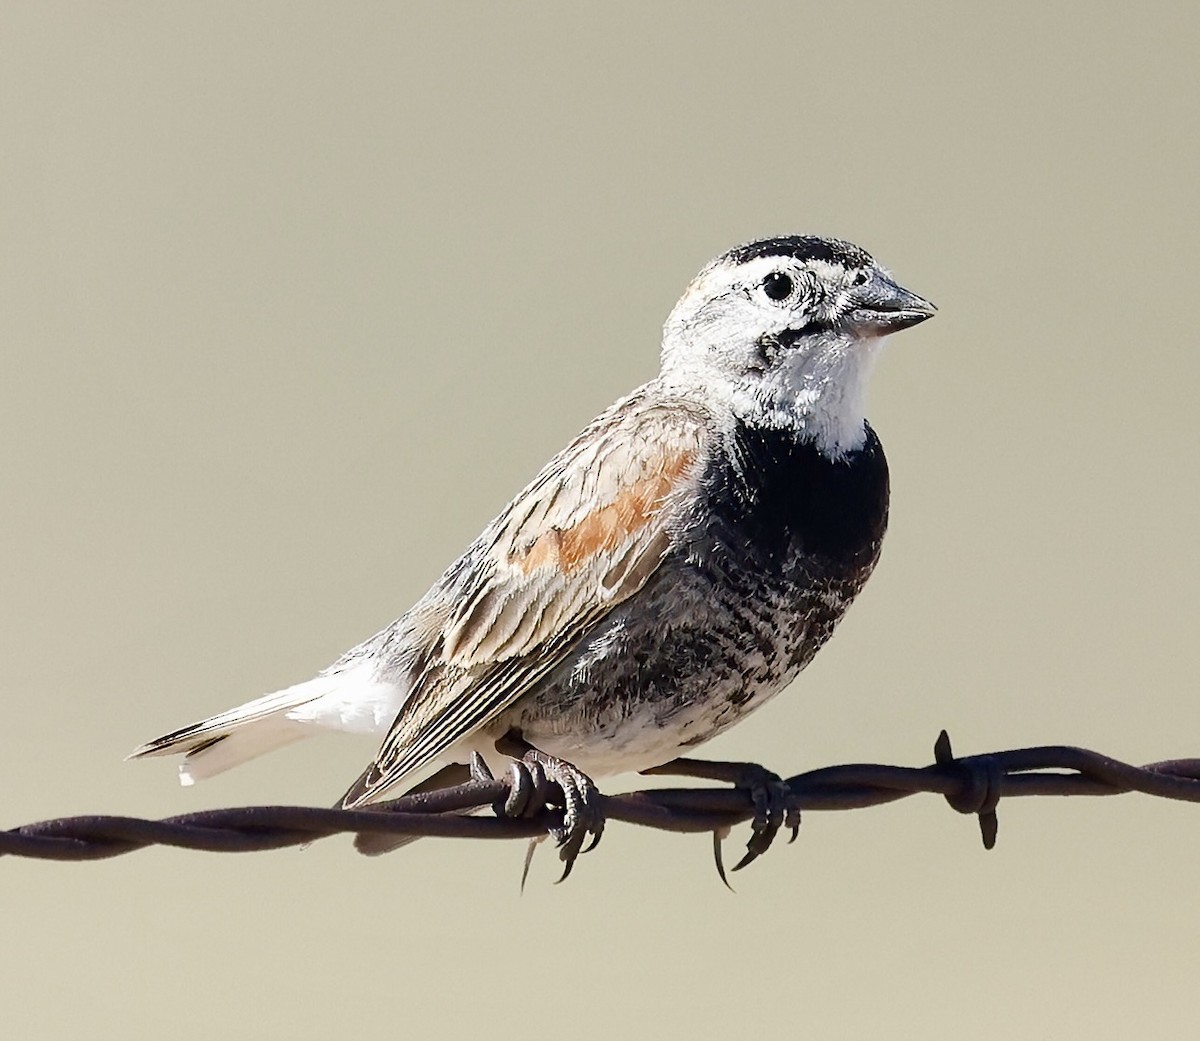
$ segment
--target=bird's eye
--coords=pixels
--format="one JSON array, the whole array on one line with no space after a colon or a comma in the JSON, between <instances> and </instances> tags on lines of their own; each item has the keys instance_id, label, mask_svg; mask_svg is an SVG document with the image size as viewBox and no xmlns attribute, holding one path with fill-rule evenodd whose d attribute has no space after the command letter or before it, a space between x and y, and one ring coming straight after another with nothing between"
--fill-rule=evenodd
<instances>
[{"instance_id":1,"label":"bird's eye","mask_svg":"<svg viewBox=\"0 0 1200 1041\"><path fill-rule=\"evenodd\" d=\"M854 275L852 279L852 286L860 286L865 285L868 280L868 275L866 271L859 269Z\"/></svg>"},{"instance_id":2,"label":"bird's eye","mask_svg":"<svg viewBox=\"0 0 1200 1041\"><path fill-rule=\"evenodd\" d=\"M785 274L778 272L773 272L766 276L762 284L763 290L767 297L774 301L782 301L792 294L794 286L792 279Z\"/></svg>"}]
</instances>

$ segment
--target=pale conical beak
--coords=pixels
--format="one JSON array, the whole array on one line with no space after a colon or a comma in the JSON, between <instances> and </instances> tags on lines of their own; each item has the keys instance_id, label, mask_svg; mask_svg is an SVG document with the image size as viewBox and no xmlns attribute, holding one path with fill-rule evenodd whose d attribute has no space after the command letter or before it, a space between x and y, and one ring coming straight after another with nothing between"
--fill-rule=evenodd
<instances>
[{"instance_id":1,"label":"pale conical beak","mask_svg":"<svg viewBox=\"0 0 1200 1041\"><path fill-rule=\"evenodd\" d=\"M880 272L876 272L868 283L855 291L855 307L846 317L847 325L860 336L882 336L914 326L933 316L937 309L931 302L904 288Z\"/></svg>"}]
</instances>

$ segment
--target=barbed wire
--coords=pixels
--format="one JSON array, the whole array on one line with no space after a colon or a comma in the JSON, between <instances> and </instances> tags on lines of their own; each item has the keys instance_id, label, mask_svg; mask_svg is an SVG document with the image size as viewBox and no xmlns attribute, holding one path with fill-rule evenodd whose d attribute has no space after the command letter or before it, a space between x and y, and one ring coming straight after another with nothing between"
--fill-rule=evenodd
<instances>
[{"instance_id":1,"label":"barbed wire","mask_svg":"<svg viewBox=\"0 0 1200 1041\"><path fill-rule=\"evenodd\" d=\"M510 791L510 778L478 778L454 787L402 797L362 810L292 806L258 806L205 810L154 820L131 817L88 815L38 821L0 833L0 855L76 862L103 859L154 846L221 852L250 852L302 845L337 834L506 839L539 837L562 826L561 803L550 802L530 817L468 816L467 811L502 806ZM1036 796L1098 796L1137 792L1163 798L1200 803L1200 759L1175 760L1134 766L1090 750L1069 746L1042 746L955 758L945 730L934 745L934 764L920 768L874 764L849 764L819 768L785 780L793 804L806 811L846 810L887 804L919 793L940 794L959 813L977 815L985 848L995 845L997 829L996 805L1001 798ZM718 836L718 869L724 877L719 855L719 839L736 824L755 818L755 802L744 788L664 788L600 797L605 819L673 832L712 832Z\"/></svg>"}]
</instances>

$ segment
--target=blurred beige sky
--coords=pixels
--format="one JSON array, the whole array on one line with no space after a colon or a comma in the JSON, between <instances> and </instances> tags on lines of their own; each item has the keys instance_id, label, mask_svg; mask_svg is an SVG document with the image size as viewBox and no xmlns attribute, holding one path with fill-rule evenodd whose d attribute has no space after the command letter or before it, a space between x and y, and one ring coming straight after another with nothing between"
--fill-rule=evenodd
<instances>
[{"instance_id":1,"label":"blurred beige sky","mask_svg":"<svg viewBox=\"0 0 1200 1041\"><path fill-rule=\"evenodd\" d=\"M893 341L874 381L871 415L893 467L892 525L878 572L834 640L794 688L705 752L761 761L785 773L841 761L927 762L941 726L962 754L1024 744L1077 743L1135 762L1200 754L1196 666L1200 446L1195 425L1200 148L1195 62L1199 15L1184 5L1005 4L717 5L0 3L0 698L0 777L6 825L83 811L156 815L256 801L329 804L371 756L372 742L333 737L286 750L189 791L177 788L172 764L120 761L138 741L309 675L404 610L544 460L605 405L656 371L660 323L698 266L735 242L781 231L829 233L859 242L942 309L936 320ZM431 842L370 862L336 839L299 852L227 857L158 850L94 865L2 863L0 973L6 1036L17 1038L467 1036L687 1037L742 1033L823 1038L1113 1038L1195 1030L1200 808L1132 798L1002 803L999 848L985 855L972 822L931 798L853 814L808 814L801 837L721 888L704 837L669 837L615 826L561 888L544 854L520 898L521 845Z\"/></svg>"}]
</instances>

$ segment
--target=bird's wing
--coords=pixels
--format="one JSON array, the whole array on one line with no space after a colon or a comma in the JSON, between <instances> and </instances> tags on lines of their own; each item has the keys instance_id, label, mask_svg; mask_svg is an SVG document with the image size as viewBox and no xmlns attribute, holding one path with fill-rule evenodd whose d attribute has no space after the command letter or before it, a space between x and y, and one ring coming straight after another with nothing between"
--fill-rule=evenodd
<instances>
[{"instance_id":1,"label":"bird's wing","mask_svg":"<svg viewBox=\"0 0 1200 1041\"><path fill-rule=\"evenodd\" d=\"M562 660L581 636L616 605L639 590L657 569L670 545L670 524L693 481L704 450L706 426L703 415L680 404L649 403L636 394L608 410L553 459L490 526L415 609L432 626L423 663L410 694L372 764L343 799L343 806L356 806L375 800L406 774L422 768L510 706Z\"/></svg>"}]
</instances>

